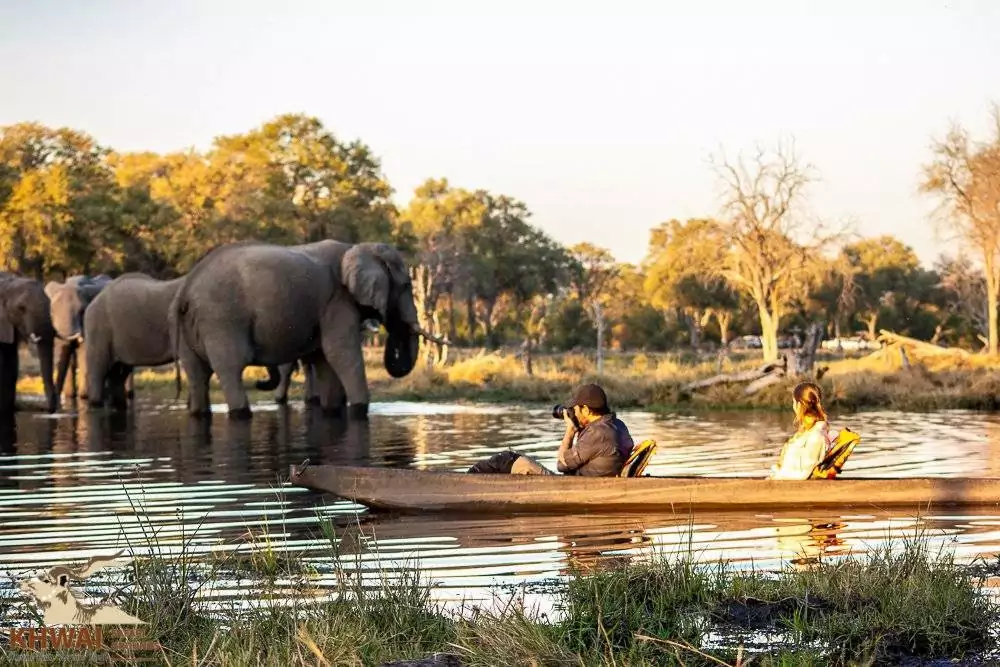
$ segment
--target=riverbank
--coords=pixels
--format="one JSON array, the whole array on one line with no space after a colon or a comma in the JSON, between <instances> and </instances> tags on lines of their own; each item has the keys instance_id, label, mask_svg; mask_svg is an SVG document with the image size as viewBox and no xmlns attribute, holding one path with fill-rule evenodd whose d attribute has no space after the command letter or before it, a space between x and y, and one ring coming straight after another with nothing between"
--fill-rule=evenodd
<instances>
[{"instance_id":1,"label":"riverbank","mask_svg":"<svg viewBox=\"0 0 1000 667\"><path fill-rule=\"evenodd\" d=\"M983 590L988 578L998 576L996 563L958 564L949 555L929 553L921 540L899 541L865 557L790 566L779 573L739 570L725 563L699 564L685 556L654 555L650 560L592 572L577 571L550 585L560 617L538 616L515 601L494 611L467 609L460 615L441 613L433 599L433 586L408 572L378 570L378 563L365 562L365 584L361 585L348 556L336 556L336 537L329 531L332 547L328 557L261 550L241 555L219 555L207 568L180 555L135 559L126 569L126 587L115 599L127 611L148 622L146 637L163 647L156 660L165 664L272 665L378 665L442 654L453 656L437 665L737 665L798 665L897 664L912 659L974 659L997 649L991 629L1000 608ZM200 605L212 581L240 579L242 590L261 589L260 594L205 612ZM144 654L121 651L115 664L137 664ZM22 648L0 645L0 656L9 659ZM321 591L312 583L318 575L335 583ZM318 593L329 593L327 600L315 601Z\"/></svg>"},{"instance_id":2,"label":"riverbank","mask_svg":"<svg viewBox=\"0 0 1000 667\"><path fill-rule=\"evenodd\" d=\"M732 355L724 359L679 355L611 355L606 361L603 375L597 375L593 357L581 354L544 355L534 358L532 376L525 373L521 360L511 353L466 353L446 366L427 369L421 365L404 379L391 378L380 364L381 351L367 351L367 369L373 401L394 400L513 403L550 405L567 399L576 384L593 381L603 384L616 408L658 411L685 410L786 410L796 379L786 379L749 396L744 393L745 384L724 384L691 392L684 388L690 382L715 375L753 369L761 365L758 354ZM921 411L948 409L1000 411L1000 361L980 354L963 358L928 359L903 369L897 360L825 355L816 364L827 369L821 380L829 410L840 412L874 409ZM135 384L139 396L172 401L175 391L172 367L139 371ZM41 383L38 376L27 375L19 381L19 393L41 394ZM301 400L303 382L300 372L293 377L290 400ZM266 376L262 368L248 368L244 376L248 381ZM271 400L274 395L250 389L251 401ZM213 378L212 401L224 403L217 379ZM25 360L27 373L31 373L31 358Z\"/></svg>"}]
</instances>

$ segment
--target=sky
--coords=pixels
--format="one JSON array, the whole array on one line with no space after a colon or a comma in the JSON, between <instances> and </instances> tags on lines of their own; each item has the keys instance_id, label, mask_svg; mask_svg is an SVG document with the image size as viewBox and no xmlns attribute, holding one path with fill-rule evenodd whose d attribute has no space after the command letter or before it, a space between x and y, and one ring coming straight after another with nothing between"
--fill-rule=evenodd
<instances>
[{"instance_id":1,"label":"sky","mask_svg":"<svg viewBox=\"0 0 1000 667\"><path fill-rule=\"evenodd\" d=\"M562 243L587 241L609 248L620 261L638 262L645 253L650 228L668 219L718 215L721 195L709 158L722 152L730 156L793 138L799 154L822 178L810 191L809 213L830 222L850 221L861 235L894 234L913 247L927 264L945 247L932 225L933 200L916 192L922 166L930 157L930 143L956 120L978 134L987 132L991 102L1000 102L1000 3L988 0L843 2L711 1L702 2L446 1L163 0L0 0L0 125L29 120L84 130L114 149L167 151L209 147L214 136L246 131L283 112L315 115L342 140L361 139L378 155L400 205L428 177L445 177L456 186L508 194L527 203L536 224Z\"/></svg>"}]
</instances>

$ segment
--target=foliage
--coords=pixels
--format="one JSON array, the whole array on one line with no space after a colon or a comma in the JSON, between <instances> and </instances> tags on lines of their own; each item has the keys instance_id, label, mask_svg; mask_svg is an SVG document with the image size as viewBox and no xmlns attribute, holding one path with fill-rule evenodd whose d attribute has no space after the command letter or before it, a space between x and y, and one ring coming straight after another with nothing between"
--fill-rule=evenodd
<instances>
[{"instance_id":1,"label":"foliage","mask_svg":"<svg viewBox=\"0 0 1000 667\"><path fill-rule=\"evenodd\" d=\"M892 237L858 240L827 257L821 228L805 216L805 190L814 174L787 145L738 161L715 161L725 195L721 219L670 220L651 230L647 255L641 265L618 263L608 250L586 242L564 248L535 221L527 204L508 194L456 187L443 177L422 182L401 212L390 201L393 191L374 152L360 141L342 139L315 117L285 113L245 132L217 137L208 149L166 153L114 151L81 131L25 122L0 128L0 268L49 280L82 273L141 271L162 279L183 275L200 256L219 244L249 239L293 245L323 238L396 243L409 260L421 326L460 345L523 346L529 368L532 350L558 351L579 348L659 351L688 343L696 350L728 343L733 334L761 333L769 359L777 354L777 335L825 319L831 335L886 328L911 336L979 349L979 335L990 336L999 276L988 256L994 217L1000 139L976 143L959 127L938 143L922 187L940 198L945 218L976 253L940 259L932 272L919 266L911 249ZM429 361L442 360L429 345L425 350Z\"/></svg>"}]
</instances>

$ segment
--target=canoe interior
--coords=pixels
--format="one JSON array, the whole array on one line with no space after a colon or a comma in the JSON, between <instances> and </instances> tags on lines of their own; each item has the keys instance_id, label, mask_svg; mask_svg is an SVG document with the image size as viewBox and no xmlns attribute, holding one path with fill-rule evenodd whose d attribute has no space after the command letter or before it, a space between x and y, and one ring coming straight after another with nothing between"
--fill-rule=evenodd
<instances>
[{"instance_id":1,"label":"canoe interior","mask_svg":"<svg viewBox=\"0 0 1000 667\"><path fill-rule=\"evenodd\" d=\"M937 507L971 506L1000 507L1000 478L865 478L795 481L748 478L699 477L583 478L568 476L481 475L447 471L319 465L302 467L291 466L291 483L329 493L375 509L428 512L513 513L587 512L592 511L638 512L661 511L674 512L706 509L751 510L827 507L906 508L923 514Z\"/></svg>"}]
</instances>

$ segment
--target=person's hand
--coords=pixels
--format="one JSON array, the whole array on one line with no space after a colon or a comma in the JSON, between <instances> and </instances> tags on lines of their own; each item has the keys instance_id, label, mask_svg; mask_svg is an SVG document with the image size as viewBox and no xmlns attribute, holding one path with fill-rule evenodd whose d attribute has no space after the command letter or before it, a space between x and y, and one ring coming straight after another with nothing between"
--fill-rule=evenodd
<instances>
[{"instance_id":1,"label":"person's hand","mask_svg":"<svg viewBox=\"0 0 1000 667\"><path fill-rule=\"evenodd\" d=\"M577 429L575 424L572 420L570 410L573 408L567 408L563 413L563 419L567 426L566 433L575 433Z\"/></svg>"}]
</instances>

